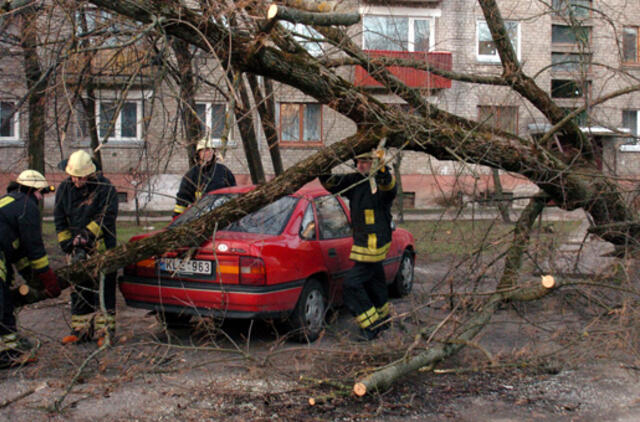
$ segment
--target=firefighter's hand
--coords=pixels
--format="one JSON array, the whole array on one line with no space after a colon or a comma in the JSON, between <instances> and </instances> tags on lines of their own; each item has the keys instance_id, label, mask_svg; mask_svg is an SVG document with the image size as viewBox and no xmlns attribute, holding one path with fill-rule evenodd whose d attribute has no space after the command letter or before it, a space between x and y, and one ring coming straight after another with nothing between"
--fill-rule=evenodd
<instances>
[{"instance_id":1,"label":"firefighter's hand","mask_svg":"<svg viewBox=\"0 0 640 422\"><path fill-rule=\"evenodd\" d=\"M390 168L387 166L383 166L376 174L375 179L376 177L376 182L381 185L388 185L391 181L391 177L392 179Z\"/></svg>"},{"instance_id":2,"label":"firefighter's hand","mask_svg":"<svg viewBox=\"0 0 640 422\"><path fill-rule=\"evenodd\" d=\"M69 254L72 252L73 246L73 241L72 239L69 239L59 242L60 247L65 254Z\"/></svg>"},{"instance_id":3,"label":"firefighter's hand","mask_svg":"<svg viewBox=\"0 0 640 422\"><path fill-rule=\"evenodd\" d=\"M81 247L87 245L88 241L88 239L82 234L78 234L73 240L73 246L76 247Z\"/></svg>"},{"instance_id":4,"label":"firefighter's hand","mask_svg":"<svg viewBox=\"0 0 640 422\"><path fill-rule=\"evenodd\" d=\"M44 289L48 296L52 298L58 297L60 295L61 291L57 277L50 267L46 272L37 274L44 287Z\"/></svg>"}]
</instances>

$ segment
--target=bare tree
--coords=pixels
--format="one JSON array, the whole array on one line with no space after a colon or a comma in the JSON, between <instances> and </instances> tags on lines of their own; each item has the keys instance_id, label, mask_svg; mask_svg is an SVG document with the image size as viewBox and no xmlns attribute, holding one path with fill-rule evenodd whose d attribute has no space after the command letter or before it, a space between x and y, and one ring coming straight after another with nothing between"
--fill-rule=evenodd
<instances>
[{"instance_id":1,"label":"bare tree","mask_svg":"<svg viewBox=\"0 0 640 422\"><path fill-rule=\"evenodd\" d=\"M495 291L479 304L475 313L455 327L447 341L413 355L359 381L354 389L358 395L388 385L408 372L424 367L431 368L469 343L490 320L498 305L506 301L529 301L545 296L563 283L520 282L517 276L533 223L549 199L566 211L582 208L589 214L594 226L591 231L629 253L635 253L640 233L635 211L629 204L615 179L603 171L598 146L580 128L574 119L580 112L639 89L638 85L631 84L592 100L569 114L526 71L513 48L501 11L494 0L478 0L501 60L502 74L498 76L467 75L444 71L427 63L417 64L399 60L371 58L340 27L354 22L353 14L319 13L318 4L292 1L274 9L263 3L251 4L251 14L241 7L233 9L234 19L227 18L228 9L225 4L213 4L205 11L190 8L180 1L91 0L93 4L158 30L196 48L212 53L230 74L261 76L296 89L350 119L357 127L356 134L336 142L292 166L273 180L230 202L189 224L107 252L80 265L65 267L56 273L65 280L94 276L100 271L112 271L125 265L178 247L197 246L215 230L298 188L357 154L374 148L382 138L387 138L387 145L406 151L416 151L437 159L455 161L520 174L538 186L543 193L533 199L518 220L503 275ZM390 64L413 66L456 80L491 86L507 87L534 107L552 127L539 138L527 138L448 112L427 100L418 89L409 87L387 69ZM410 114L382 102L369 93L352 85L334 69L338 66L363 66L388 92L398 96L416 112ZM279 21L310 25L322 37L322 41L341 51L337 58L313 57ZM246 92L241 96L244 107L248 109L252 97ZM268 18L257 22L252 17L259 11ZM557 143L548 141L555 136Z\"/></svg>"}]
</instances>

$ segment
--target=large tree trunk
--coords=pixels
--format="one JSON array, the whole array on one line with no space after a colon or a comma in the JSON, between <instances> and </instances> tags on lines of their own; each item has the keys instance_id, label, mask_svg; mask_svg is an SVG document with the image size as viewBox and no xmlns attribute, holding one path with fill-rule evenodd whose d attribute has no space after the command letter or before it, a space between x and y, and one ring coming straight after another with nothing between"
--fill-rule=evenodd
<instances>
[{"instance_id":1,"label":"large tree trunk","mask_svg":"<svg viewBox=\"0 0 640 422\"><path fill-rule=\"evenodd\" d=\"M45 89L47 84L46 80L42 79L42 73L37 48L38 44L37 21L37 14L29 12L22 14L21 29L22 45L24 58L25 72L27 87L30 92L28 100L28 110L29 116L27 146L28 162L29 168L34 169L44 174L45 173L44 158L46 119L46 100Z\"/></svg>"},{"instance_id":2,"label":"large tree trunk","mask_svg":"<svg viewBox=\"0 0 640 422\"><path fill-rule=\"evenodd\" d=\"M264 79L264 95L256 77L252 74L248 74L247 76L251 91L253 92L254 98L260 118L260 120L269 150L275 175L280 175L284 171L280 151L278 137L277 126L275 120L275 97L273 89L273 85L270 80Z\"/></svg>"},{"instance_id":3,"label":"large tree trunk","mask_svg":"<svg viewBox=\"0 0 640 422\"><path fill-rule=\"evenodd\" d=\"M204 134L201 133L201 125L196 112L196 103L195 98L196 88L195 77L193 69L193 55L190 50L191 46L183 40L178 38L172 38L170 45L177 61L178 67L178 74L174 76L179 86L179 106L180 114L186 137L184 141L187 152L190 167L196 164L197 160L195 148L198 141Z\"/></svg>"}]
</instances>

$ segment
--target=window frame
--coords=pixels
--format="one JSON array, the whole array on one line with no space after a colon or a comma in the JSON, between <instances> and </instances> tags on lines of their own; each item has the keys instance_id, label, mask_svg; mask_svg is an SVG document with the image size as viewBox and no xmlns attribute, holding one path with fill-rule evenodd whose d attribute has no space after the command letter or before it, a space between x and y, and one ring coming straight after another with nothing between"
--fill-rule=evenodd
<instances>
[{"instance_id":1,"label":"window frame","mask_svg":"<svg viewBox=\"0 0 640 422\"><path fill-rule=\"evenodd\" d=\"M359 13L362 17L361 34L361 44L364 50L371 49L366 46L366 33L364 20L368 16L395 18L405 18L409 19L408 23L407 46L406 50L395 49L386 51L402 51L415 52L415 35L413 23L417 20L429 20L429 47L428 51L434 51L436 43L436 18L441 17L441 10L437 8L425 8L403 7L398 6L394 7L369 5L359 6Z\"/></svg>"},{"instance_id":2,"label":"window frame","mask_svg":"<svg viewBox=\"0 0 640 422\"><path fill-rule=\"evenodd\" d=\"M519 110L518 106L514 105L501 105L481 104L477 104L477 112L478 122L488 126L502 131L509 132L510 129L495 125L490 122L486 122L485 116L481 116L481 111L485 109L489 110L491 115L491 112L495 112L495 116L492 118L493 122L499 122L501 113L503 111L511 110L515 112L515 124L513 125L514 129L512 132L513 134L517 135L519 131Z\"/></svg>"},{"instance_id":3,"label":"window frame","mask_svg":"<svg viewBox=\"0 0 640 422\"><path fill-rule=\"evenodd\" d=\"M622 114L622 123L621 127L625 128L630 129L630 134L634 136L636 139L636 144L640 144L640 110L638 109L623 109L621 110ZM635 113L635 132L633 132L632 128L630 128L626 126L624 126L624 115L625 113L629 113L631 112Z\"/></svg>"},{"instance_id":4,"label":"window frame","mask_svg":"<svg viewBox=\"0 0 640 422\"><path fill-rule=\"evenodd\" d=\"M640 26L634 25L623 25L622 40L622 64L627 65L640 66ZM625 53L624 43L625 35L625 31L629 29L635 30L635 60L627 60Z\"/></svg>"},{"instance_id":5,"label":"window frame","mask_svg":"<svg viewBox=\"0 0 640 422\"><path fill-rule=\"evenodd\" d=\"M0 143L7 144L11 144L22 143L20 139L20 110L16 110L11 118L11 123L13 127L13 135L9 136L4 136L0 135ZM0 103L13 103L14 110L18 102L16 100L8 99L0 99ZM1 115L0 113L0 118L2 118ZM0 107L1 110L1 104Z\"/></svg>"},{"instance_id":6,"label":"window frame","mask_svg":"<svg viewBox=\"0 0 640 422\"><path fill-rule=\"evenodd\" d=\"M129 91L126 98L122 98L122 92L110 90L112 91L100 91L96 93L95 106L95 114L97 133L100 143L107 145L138 145L144 142L144 123L145 116L144 103L151 93L147 91ZM101 108L104 103L121 104L118 116L114 125L113 132L110 136L104 137L101 133ZM136 137L122 137L122 113L126 103L134 103L136 107Z\"/></svg>"},{"instance_id":7,"label":"window frame","mask_svg":"<svg viewBox=\"0 0 640 422\"><path fill-rule=\"evenodd\" d=\"M476 36L475 44L476 60L477 62L484 63L500 64L501 62L499 54L496 48L496 53L492 55L484 54L480 54L480 33L481 25L486 25L488 32L489 29L485 19L476 19L476 31L475 29ZM516 55L518 60L521 60L521 44L522 33L521 35L522 27L521 22L516 20L506 20L503 22L515 23L517 26L516 30L517 34L516 46Z\"/></svg>"},{"instance_id":8,"label":"window frame","mask_svg":"<svg viewBox=\"0 0 640 422\"><path fill-rule=\"evenodd\" d=\"M572 47L580 45L581 41L580 42L579 34L574 32L575 36L575 42L564 42L554 41L553 38L554 31L553 30L554 27L571 29L573 27L565 24L553 23L552 25L551 42L552 48L563 47L563 46ZM582 25L578 27L584 29L587 33L587 38L585 45L591 46L593 30L591 26L587 25Z\"/></svg>"},{"instance_id":9,"label":"window frame","mask_svg":"<svg viewBox=\"0 0 640 422\"><path fill-rule=\"evenodd\" d=\"M586 19L592 17L593 0L552 0L551 7L553 11L553 16L556 18L564 18L571 17L581 19ZM580 9L585 10L584 14L575 12L576 9ZM581 2L589 3L586 7ZM557 3L564 3L567 5L561 4Z\"/></svg>"},{"instance_id":10,"label":"window frame","mask_svg":"<svg viewBox=\"0 0 640 422\"><path fill-rule=\"evenodd\" d=\"M278 102L278 106L276 109L276 120L278 123L278 136L280 146L305 147L320 147L324 146L323 120L324 108L321 103L309 102L286 102ZM281 110L283 105L297 105L298 107L299 131L298 140L283 140L282 132L283 130L282 114ZM305 110L307 105L320 106L319 125L320 140L304 141L305 115Z\"/></svg>"},{"instance_id":11,"label":"window frame","mask_svg":"<svg viewBox=\"0 0 640 422\"><path fill-rule=\"evenodd\" d=\"M570 100L583 98L587 95L590 95L590 91L592 87L592 83L591 79L582 81L571 78L560 77L556 78L551 78L550 83L550 94L551 98L563 100ZM563 81L566 86L570 82L574 84L577 88L581 89L582 94L574 96L560 96L554 95L554 82L559 82Z\"/></svg>"},{"instance_id":12,"label":"window frame","mask_svg":"<svg viewBox=\"0 0 640 422\"><path fill-rule=\"evenodd\" d=\"M204 127L205 132L203 136L209 137L213 140L217 141L221 141L222 137L213 137L211 136L213 121L212 111L215 106L224 106L224 121L226 125L226 118L229 111L227 102L215 101L196 100L196 113L200 122ZM232 117L231 127L229 130L227 141L227 146L237 146L236 142L235 117ZM200 116L198 113L197 106L205 105L205 122L200 121ZM224 134L224 124L222 130Z\"/></svg>"}]
</instances>

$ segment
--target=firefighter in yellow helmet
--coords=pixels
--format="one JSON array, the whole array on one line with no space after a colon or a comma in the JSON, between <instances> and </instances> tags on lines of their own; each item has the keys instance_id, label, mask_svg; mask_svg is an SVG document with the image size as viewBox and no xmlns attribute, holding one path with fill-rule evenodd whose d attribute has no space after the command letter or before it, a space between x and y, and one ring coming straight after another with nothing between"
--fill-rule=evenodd
<instances>
[{"instance_id":1,"label":"firefighter in yellow helmet","mask_svg":"<svg viewBox=\"0 0 640 422\"><path fill-rule=\"evenodd\" d=\"M98 171L92 158L86 151L78 150L71 154L66 163L65 172L70 176L62 182L57 190L54 211L54 219L59 245L72 263L78 261L116 246L116 221L118 210L117 192L111 182ZM62 339L63 344L69 344L88 341L96 339L101 346L108 335L114 335L115 328L116 272L104 274L104 282L92 281L76 284L71 295L71 333ZM103 296L106 314L100 309L100 292ZM103 290L95 289L99 284Z\"/></svg>"},{"instance_id":2,"label":"firefighter in yellow helmet","mask_svg":"<svg viewBox=\"0 0 640 422\"><path fill-rule=\"evenodd\" d=\"M25 363L30 360L29 345L27 341L18 337L14 312L14 305L10 292L15 268L29 285L39 290L44 289L50 298L59 296L60 289L57 277L50 267L47 253L43 244L39 203L42 199L42 194L51 190L44 176L36 170L24 170L8 187L6 195L0 197L0 284L0 359L0 367L4 368L15 365Z\"/></svg>"},{"instance_id":3,"label":"firefighter in yellow helmet","mask_svg":"<svg viewBox=\"0 0 640 422\"><path fill-rule=\"evenodd\" d=\"M327 174L319 176L321 183L329 192L342 195L349 200L354 243L349 258L354 261L354 265L346 275L343 287L343 300L345 305L354 316L361 332L361 340L373 340L381 331L389 327L390 313L385 275L383 264L390 248L392 237L392 223L391 206L397 191L396 181L388 166L383 165L378 169L372 169L373 159L383 157L383 150L359 155L355 159L358 172L346 174ZM374 177L376 184L364 183L367 177Z\"/></svg>"},{"instance_id":4,"label":"firefighter in yellow helmet","mask_svg":"<svg viewBox=\"0 0 640 422\"><path fill-rule=\"evenodd\" d=\"M234 175L227 167L220 163L216 162L216 149L217 145L215 140L208 138L203 138L197 143L196 150L199 163L190 169L183 177L180 185L174 210L174 217L183 213L186 209L190 205L200 198L203 194L216 189L236 185L236 181Z\"/></svg>"}]
</instances>

